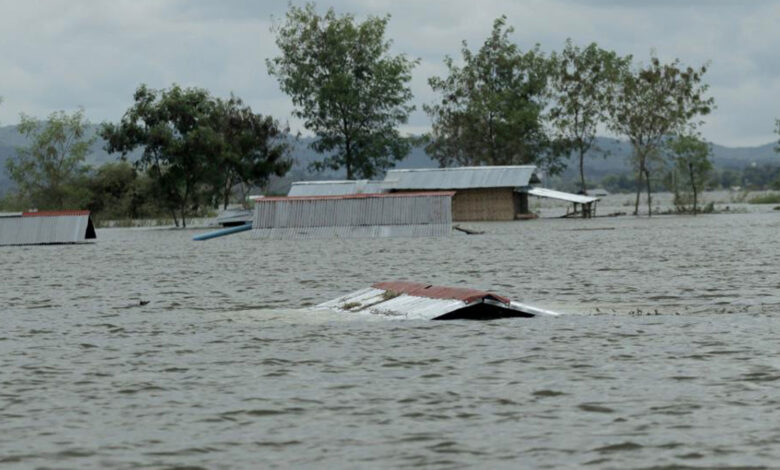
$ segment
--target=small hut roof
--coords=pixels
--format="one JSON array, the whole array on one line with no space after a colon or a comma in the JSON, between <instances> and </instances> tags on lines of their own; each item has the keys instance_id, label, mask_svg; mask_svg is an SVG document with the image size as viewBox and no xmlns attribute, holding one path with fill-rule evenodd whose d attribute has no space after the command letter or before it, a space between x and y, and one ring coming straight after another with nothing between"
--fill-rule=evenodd
<instances>
[{"instance_id":1,"label":"small hut roof","mask_svg":"<svg viewBox=\"0 0 780 470\"><path fill-rule=\"evenodd\" d=\"M389 170L382 185L386 190L413 190L460 189L518 187L528 186L534 177L537 167L532 165L516 165L514 166L493 166L463 167L432 169L417 169Z\"/></svg>"}]
</instances>

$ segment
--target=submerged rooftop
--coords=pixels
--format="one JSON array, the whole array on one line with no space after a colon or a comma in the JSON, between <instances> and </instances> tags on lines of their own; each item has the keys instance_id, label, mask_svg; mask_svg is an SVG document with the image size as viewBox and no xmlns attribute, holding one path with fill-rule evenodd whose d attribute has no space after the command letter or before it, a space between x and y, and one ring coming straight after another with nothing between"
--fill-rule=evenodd
<instances>
[{"instance_id":1,"label":"submerged rooftop","mask_svg":"<svg viewBox=\"0 0 780 470\"><path fill-rule=\"evenodd\" d=\"M514 165L512 166L483 166L425 169L396 169L388 171L382 185L387 190L414 190L492 188L509 187L524 187L539 181L537 174L537 167L533 165Z\"/></svg>"}]
</instances>

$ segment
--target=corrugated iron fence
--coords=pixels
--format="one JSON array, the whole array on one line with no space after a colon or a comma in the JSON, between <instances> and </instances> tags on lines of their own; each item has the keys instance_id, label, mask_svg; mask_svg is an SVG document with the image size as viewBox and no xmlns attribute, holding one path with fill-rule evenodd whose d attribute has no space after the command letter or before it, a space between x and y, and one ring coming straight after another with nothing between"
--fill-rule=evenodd
<instances>
[{"instance_id":1,"label":"corrugated iron fence","mask_svg":"<svg viewBox=\"0 0 780 470\"><path fill-rule=\"evenodd\" d=\"M49 211L45 212L31 212L0 215L0 245L21 245L44 244L76 243L95 238L95 231L89 216L89 211Z\"/></svg>"},{"instance_id":2,"label":"corrugated iron fence","mask_svg":"<svg viewBox=\"0 0 780 470\"><path fill-rule=\"evenodd\" d=\"M253 235L257 238L316 238L405 237L450 236L452 223L451 202L454 192L428 192L424 193L405 193L312 197L265 198L257 201L253 221Z\"/></svg>"}]
</instances>

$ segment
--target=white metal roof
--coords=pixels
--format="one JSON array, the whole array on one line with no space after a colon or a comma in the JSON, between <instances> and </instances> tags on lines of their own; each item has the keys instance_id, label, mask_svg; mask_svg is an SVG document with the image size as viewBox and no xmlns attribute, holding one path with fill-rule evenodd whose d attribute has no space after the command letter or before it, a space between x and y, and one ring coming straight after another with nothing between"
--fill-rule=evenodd
<instances>
[{"instance_id":1,"label":"white metal roof","mask_svg":"<svg viewBox=\"0 0 780 470\"><path fill-rule=\"evenodd\" d=\"M0 217L0 245L23 245L46 244L78 243L95 238L94 228L90 219L88 211L60 211L58 212L33 212L16 215L6 214Z\"/></svg>"},{"instance_id":2,"label":"white metal roof","mask_svg":"<svg viewBox=\"0 0 780 470\"><path fill-rule=\"evenodd\" d=\"M435 299L412 296L403 294L390 299L385 298L386 290L371 288L366 288L324 303L317 305L317 309L329 309L345 311L352 311L391 318L428 320L464 307L466 302L455 299Z\"/></svg>"},{"instance_id":3,"label":"white metal roof","mask_svg":"<svg viewBox=\"0 0 780 470\"><path fill-rule=\"evenodd\" d=\"M451 312L462 309L470 304L460 298L435 298L403 293L397 293L388 296L388 290L379 288L374 285L317 305L316 309L327 309L345 312L374 315L394 319L432 320ZM558 313L536 307L515 302L510 302L505 308L533 315L544 315L557 316ZM491 302L491 300L483 299L475 302Z\"/></svg>"},{"instance_id":4,"label":"white metal roof","mask_svg":"<svg viewBox=\"0 0 780 470\"><path fill-rule=\"evenodd\" d=\"M331 196L340 195L363 194L381 193L383 189L380 181L362 180L335 180L331 181L305 181L293 182L287 196Z\"/></svg>"},{"instance_id":5,"label":"white metal roof","mask_svg":"<svg viewBox=\"0 0 780 470\"><path fill-rule=\"evenodd\" d=\"M535 187L527 190L527 193L534 196L556 199L562 200L574 203L580 203L582 204L591 203L600 199L599 197L586 196L558 191L545 188L539 188Z\"/></svg>"},{"instance_id":6,"label":"white metal roof","mask_svg":"<svg viewBox=\"0 0 780 470\"><path fill-rule=\"evenodd\" d=\"M537 168L532 165L516 165L514 166L488 166L427 169L415 169L389 170L381 186L388 190L418 190L451 189L489 188L502 187L519 187L528 186Z\"/></svg>"}]
</instances>

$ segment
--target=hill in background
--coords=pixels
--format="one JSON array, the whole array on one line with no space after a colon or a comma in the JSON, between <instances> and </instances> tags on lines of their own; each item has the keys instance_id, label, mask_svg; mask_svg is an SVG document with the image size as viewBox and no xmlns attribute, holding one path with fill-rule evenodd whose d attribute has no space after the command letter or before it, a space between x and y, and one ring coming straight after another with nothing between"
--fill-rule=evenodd
<instances>
[{"instance_id":1,"label":"hill in background","mask_svg":"<svg viewBox=\"0 0 780 470\"><path fill-rule=\"evenodd\" d=\"M595 145L602 151L591 151L586 159L585 166L586 175L590 181L599 181L604 177L611 174L623 174L632 172L629 159L631 148L629 143L612 138L598 137ZM285 177L273 179L268 189L274 193L285 193L292 181L319 179L342 179L346 177L345 171L325 171L318 174L307 169L311 163L322 157L309 148L312 138L291 139L294 148L291 155L294 160L293 168ZM729 147L713 144L713 163L716 168L738 170L748 166L770 164L780 166L780 155L774 151L775 143L769 143L764 145L753 147ZM15 126L0 127L0 196L12 188L5 166L6 160L15 156L17 147L27 145L26 139L17 132ZM397 164L396 168L405 169L439 167L419 146L414 148L407 158ZM103 148L104 142L98 138L87 158L87 164L94 167L120 159L118 154L108 154ZM572 181L578 179L577 160L573 158L568 161L569 166L556 181ZM89 138L97 133L99 126L93 124L88 131ZM140 157L141 151L128 155L128 160L135 161Z\"/></svg>"}]
</instances>

